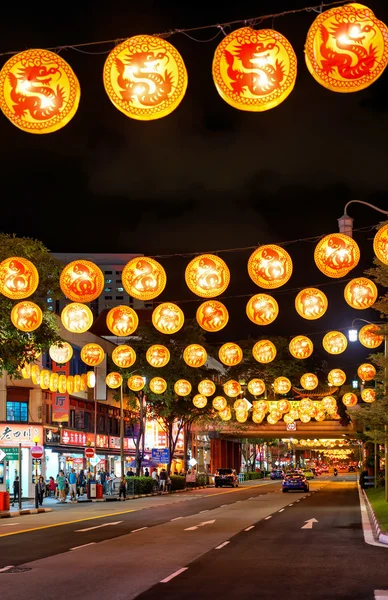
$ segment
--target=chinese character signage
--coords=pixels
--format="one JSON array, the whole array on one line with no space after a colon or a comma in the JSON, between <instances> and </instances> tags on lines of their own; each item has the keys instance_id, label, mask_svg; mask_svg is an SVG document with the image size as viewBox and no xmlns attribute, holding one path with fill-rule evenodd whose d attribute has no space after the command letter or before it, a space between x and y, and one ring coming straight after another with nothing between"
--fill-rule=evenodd
<instances>
[{"instance_id":1,"label":"chinese character signage","mask_svg":"<svg viewBox=\"0 0 388 600\"><path fill-rule=\"evenodd\" d=\"M70 398L67 393L63 394L59 393L52 393L52 420L55 422L61 423L69 421L70 406ZM52 368L54 373L56 373L59 375L69 375L69 363L62 365L58 365L53 360Z\"/></svg>"},{"instance_id":2,"label":"chinese character signage","mask_svg":"<svg viewBox=\"0 0 388 600\"><path fill-rule=\"evenodd\" d=\"M94 446L94 433L79 431L75 431L67 429L61 429L61 444L69 446L80 446L84 447L89 446ZM115 436L110 436L102 434L97 434L96 439L96 447L104 449L113 449L120 450L120 438ZM124 438L124 449L129 450L135 448L134 441L130 438Z\"/></svg>"},{"instance_id":3,"label":"chinese character signage","mask_svg":"<svg viewBox=\"0 0 388 600\"><path fill-rule=\"evenodd\" d=\"M43 430L42 426L36 425L23 425L8 423L0 423L0 447L4 446L7 447L14 447L20 444L24 447L30 447L35 445L33 438L37 436L41 444L43 441Z\"/></svg>"}]
</instances>

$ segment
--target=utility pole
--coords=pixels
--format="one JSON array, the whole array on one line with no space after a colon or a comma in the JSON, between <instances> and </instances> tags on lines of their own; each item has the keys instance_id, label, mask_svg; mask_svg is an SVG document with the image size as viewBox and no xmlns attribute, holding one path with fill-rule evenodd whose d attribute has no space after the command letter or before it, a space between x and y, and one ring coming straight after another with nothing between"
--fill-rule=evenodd
<instances>
[{"instance_id":1,"label":"utility pole","mask_svg":"<svg viewBox=\"0 0 388 600\"><path fill-rule=\"evenodd\" d=\"M123 396L123 382L120 387L120 454L121 472L121 476L125 476L124 469L124 419Z\"/></svg>"}]
</instances>

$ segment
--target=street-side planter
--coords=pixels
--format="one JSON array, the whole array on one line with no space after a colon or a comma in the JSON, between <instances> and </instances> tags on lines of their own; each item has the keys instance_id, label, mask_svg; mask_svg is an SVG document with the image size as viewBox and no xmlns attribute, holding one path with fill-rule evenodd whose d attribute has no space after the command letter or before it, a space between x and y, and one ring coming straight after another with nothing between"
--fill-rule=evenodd
<instances>
[{"instance_id":1,"label":"street-side planter","mask_svg":"<svg viewBox=\"0 0 388 600\"><path fill-rule=\"evenodd\" d=\"M373 496L370 501L368 494L363 488L362 493L369 509L376 537L379 542L388 545L388 533L386 523L388 520L388 503L385 503L385 489L369 490L369 495ZM382 496L384 503L380 502ZM384 523L381 527L381 521ZM375 513L374 506L377 511Z\"/></svg>"}]
</instances>

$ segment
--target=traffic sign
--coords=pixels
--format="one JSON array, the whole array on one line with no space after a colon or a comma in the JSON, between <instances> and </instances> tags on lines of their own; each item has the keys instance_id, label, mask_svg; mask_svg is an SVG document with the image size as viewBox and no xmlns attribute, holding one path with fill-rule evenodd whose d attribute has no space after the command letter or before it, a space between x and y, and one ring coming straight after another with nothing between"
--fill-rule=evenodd
<instances>
[{"instance_id":1,"label":"traffic sign","mask_svg":"<svg viewBox=\"0 0 388 600\"><path fill-rule=\"evenodd\" d=\"M98 466L96 465L100 462L100 458L96 455L94 455L91 459L90 457L90 462L92 466Z\"/></svg>"},{"instance_id":2,"label":"traffic sign","mask_svg":"<svg viewBox=\"0 0 388 600\"><path fill-rule=\"evenodd\" d=\"M32 458L37 459L38 459L42 458L44 451L43 447L38 445L31 447L30 451L31 453Z\"/></svg>"},{"instance_id":3,"label":"traffic sign","mask_svg":"<svg viewBox=\"0 0 388 600\"><path fill-rule=\"evenodd\" d=\"M170 453L169 448L153 448L152 451L152 461L156 462L160 464L168 464L170 461Z\"/></svg>"},{"instance_id":4,"label":"traffic sign","mask_svg":"<svg viewBox=\"0 0 388 600\"><path fill-rule=\"evenodd\" d=\"M18 460L19 454L19 449L16 447L2 447L4 448L0 448L0 461L2 461L5 459L8 461L14 460Z\"/></svg>"},{"instance_id":5,"label":"traffic sign","mask_svg":"<svg viewBox=\"0 0 388 600\"><path fill-rule=\"evenodd\" d=\"M1 461L6 457L6 453L1 449L0 450L0 461Z\"/></svg>"},{"instance_id":6,"label":"traffic sign","mask_svg":"<svg viewBox=\"0 0 388 600\"><path fill-rule=\"evenodd\" d=\"M95 452L94 448L90 447L87 447L85 450L85 456L90 459L94 457L95 453Z\"/></svg>"}]
</instances>

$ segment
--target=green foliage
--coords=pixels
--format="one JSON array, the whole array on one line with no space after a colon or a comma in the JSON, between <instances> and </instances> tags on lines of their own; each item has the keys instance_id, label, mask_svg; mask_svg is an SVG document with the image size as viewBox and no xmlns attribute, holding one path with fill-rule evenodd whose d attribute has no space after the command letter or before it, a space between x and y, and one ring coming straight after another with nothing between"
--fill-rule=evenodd
<instances>
[{"instance_id":1,"label":"green foliage","mask_svg":"<svg viewBox=\"0 0 388 600\"><path fill-rule=\"evenodd\" d=\"M185 488L186 481L184 476L178 476L172 475L170 476L171 482L171 489L172 491L181 490Z\"/></svg>"},{"instance_id":2,"label":"green foliage","mask_svg":"<svg viewBox=\"0 0 388 600\"><path fill-rule=\"evenodd\" d=\"M196 485L199 486L204 486L208 484L208 478L207 474L203 473L199 474L198 474L196 478Z\"/></svg>"},{"instance_id":3,"label":"green foliage","mask_svg":"<svg viewBox=\"0 0 388 600\"><path fill-rule=\"evenodd\" d=\"M380 527L381 531L388 531L388 504L385 499L385 491L383 487L377 489L371 488L367 489L366 493L374 511Z\"/></svg>"},{"instance_id":4,"label":"green foliage","mask_svg":"<svg viewBox=\"0 0 388 600\"><path fill-rule=\"evenodd\" d=\"M244 479L245 481L252 480L261 479L263 476L262 472L248 472L244 473Z\"/></svg>"},{"instance_id":5,"label":"green foliage","mask_svg":"<svg viewBox=\"0 0 388 600\"><path fill-rule=\"evenodd\" d=\"M131 477L125 477L127 484L127 490L129 494L139 495L142 494L149 494L155 492L157 487L157 483L150 477L145 477L141 476L137 477L133 476Z\"/></svg>"}]
</instances>

